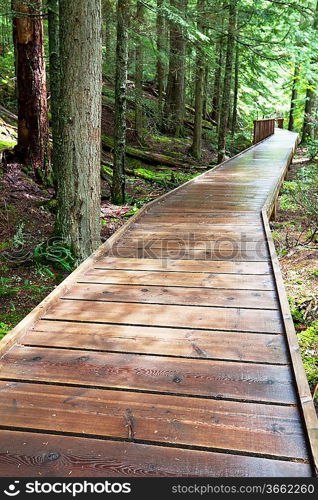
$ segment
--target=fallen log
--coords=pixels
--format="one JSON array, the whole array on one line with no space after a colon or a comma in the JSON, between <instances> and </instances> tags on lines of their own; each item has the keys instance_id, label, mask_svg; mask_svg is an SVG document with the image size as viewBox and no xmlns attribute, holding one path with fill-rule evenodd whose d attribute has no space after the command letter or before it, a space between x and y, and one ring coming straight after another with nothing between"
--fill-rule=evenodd
<instances>
[{"instance_id":1,"label":"fallen log","mask_svg":"<svg viewBox=\"0 0 318 500\"><path fill-rule=\"evenodd\" d=\"M13 113L2 106L0 104L0 116L3 115L12 123L14 124L15 123L18 121L18 116Z\"/></svg>"},{"instance_id":2,"label":"fallen log","mask_svg":"<svg viewBox=\"0 0 318 500\"><path fill-rule=\"evenodd\" d=\"M151 151L141 150L127 145L125 150L127 155L133 158L139 159L147 163L165 165L175 168L180 168L191 167L186 162L182 162L175 159L169 156L157 153ZM107 149L111 150L114 146L114 142L112 138L104 135L102 137L102 146Z\"/></svg>"}]
</instances>

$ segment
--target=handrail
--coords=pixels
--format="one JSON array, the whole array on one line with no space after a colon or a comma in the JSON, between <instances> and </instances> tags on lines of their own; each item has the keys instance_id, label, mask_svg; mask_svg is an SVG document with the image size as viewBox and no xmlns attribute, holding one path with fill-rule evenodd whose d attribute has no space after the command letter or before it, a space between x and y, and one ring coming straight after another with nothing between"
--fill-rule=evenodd
<instances>
[{"instance_id":1,"label":"handrail","mask_svg":"<svg viewBox=\"0 0 318 500\"><path fill-rule=\"evenodd\" d=\"M254 120L253 144L256 144L269 136L274 134L275 126L275 118L270 118L272 119L268 119Z\"/></svg>"}]
</instances>

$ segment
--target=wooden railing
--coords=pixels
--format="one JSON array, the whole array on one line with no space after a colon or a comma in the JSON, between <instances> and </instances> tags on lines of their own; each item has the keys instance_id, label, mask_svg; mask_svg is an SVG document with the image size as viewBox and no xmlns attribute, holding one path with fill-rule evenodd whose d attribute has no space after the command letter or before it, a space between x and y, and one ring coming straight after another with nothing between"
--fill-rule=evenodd
<instances>
[{"instance_id":1,"label":"wooden railing","mask_svg":"<svg viewBox=\"0 0 318 500\"><path fill-rule=\"evenodd\" d=\"M275 120L274 118L272 119L271 119L254 120L254 127L253 144L255 144L261 141L267 137L273 134L274 134L275 124Z\"/></svg>"},{"instance_id":2,"label":"wooden railing","mask_svg":"<svg viewBox=\"0 0 318 500\"><path fill-rule=\"evenodd\" d=\"M284 118L276 118L277 123L278 127L279 128L283 129L284 123Z\"/></svg>"}]
</instances>

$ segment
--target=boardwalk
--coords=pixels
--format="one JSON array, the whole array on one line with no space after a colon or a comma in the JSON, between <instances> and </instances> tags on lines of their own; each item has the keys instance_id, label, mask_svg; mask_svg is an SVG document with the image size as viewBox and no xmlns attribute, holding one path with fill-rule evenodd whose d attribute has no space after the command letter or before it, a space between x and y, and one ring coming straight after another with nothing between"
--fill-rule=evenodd
<instances>
[{"instance_id":1,"label":"boardwalk","mask_svg":"<svg viewBox=\"0 0 318 500\"><path fill-rule=\"evenodd\" d=\"M150 205L83 264L17 327L2 343L2 361L0 375L0 440L1 444L0 475L8 476L313 476L317 434L317 421L301 362L280 273L269 230L267 216L272 210L297 140L296 134L278 130L273 136L235 158L195 179Z\"/></svg>"}]
</instances>

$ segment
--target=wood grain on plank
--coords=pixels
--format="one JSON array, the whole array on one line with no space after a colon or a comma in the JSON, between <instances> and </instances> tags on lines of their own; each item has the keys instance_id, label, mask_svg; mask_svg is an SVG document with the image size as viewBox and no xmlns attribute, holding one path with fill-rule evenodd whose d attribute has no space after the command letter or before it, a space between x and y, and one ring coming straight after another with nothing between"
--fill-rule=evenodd
<instances>
[{"instance_id":1,"label":"wood grain on plank","mask_svg":"<svg viewBox=\"0 0 318 500\"><path fill-rule=\"evenodd\" d=\"M14 346L3 358L0 370L0 378L30 381L44 381L53 383L72 384L101 387L181 394L227 399L267 402L285 404L296 404L296 399L290 366L280 365L267 365L224 361L178 358L116 353L102 353L61 349L51 349L21 346Z\"/></svg>"},{"instance_id":2,"label":"wood grain on plank","mask_svg":"<svg viewBox=\"0 0 318 500\"><path fill-rule=\"evenodd\" d=\"M36 421L36 428L42 431L65 432L90 436L114 437L122 439L195 446L199 447L238 451L289 458L308 459L305 439L298 409L293 407L276 406L160 395L134 393L122 391L109 391L24 383L0 382L0 402L1 424L9 428L13 426L23 429L33 429Z\"/></svg>"},{"instance_id":3,"label":"wood grain on plank","mask_svg":"<svg viewBox=\"0 0 318 500\"><path fill-rule=\"evenodd\" d=\"M80 437L70 437L63 435L54 435L42 433L29 433L0 430L1 446L2 450L0 454L0 474L4 477L122 477L225 477L307 477L312 475L312 470L309 464L247 456L191 450L108 440L88 439Z\"/></svg>"},{"instance_id":4,"label":"wood grain on plank","mask_svg":"<svg viewBox=\"0 0 318 500\"><path fill-rule=\"evenodd\" d=\"M92 349L96 350L132 352L148 354L157 354L184 357L190 357L263 362L278 364L287 364L288 360L284 336L267 334L253 334L234 332L226 332L146 327L119 325L112 325L40 320L23 338L23 344L52 347L65 347L81 349Z\"/></svg>"},{"instance_id":5,"label":"wood grain on plank","mask_svg":"<svg viewBox=\"0 0 318 500\"><path fill-rule=\"evenodd\" d=\"M193 272L219 273L224 274L228 273L233 274L255 274L271 274L271 268L269 262L249 262L239 261L237 262L228 260L226 261L199 261L164 259L142 259L105 257L98 260L95 265L94 268L113 269L146 270L168 271Z\"/></svg>"},{"instance_id":6,"label":"wood grain on plank","mask_svg":"<svg viewBox=\"0 0 318 500\"><path fill-rule=\"evenodd\" d=\"M261 290L257 291L236 289L229 290L225 289L200 288L176 286L162 286L129 285L121 284L117 285L94 283L78 283L65 294L63 298L110 302L130 302L160 304L209 306L230 307L268 309L278 309L278 303L275 291ZM82 281L86 281L85 276Z\"/></svg>"},{"instance_id":7,"label":"wood grain on plank","mask_svg":"<svg viewBox=\"0 0 318 500\"><path fill-rule=\"evenodd\" d=\"M201 328L206 329L266 333L283 333L283 329L279 310L265 310L261 311L250 309L186 306L121 303L109 303L67 300L57 301L42 318L49 319L102 322L122 324L164 326L190 328Z\"/></svg>"},{"instance_id":8,"label":"wood grain on plank","mask_svg":"<svg viewBox=\"0 0 318 500\"><path fill-rule=\"evenodd\" d=\"M81 276L78 281L81 282L91 282L115 284L129 284L156 285L206 288L221 288L233 290L275 290L274 282L271 275L243 275L210 273L172 272L157 271L153 272L149 271L143 271L91 269Z\"/></svg>"},{"instance_id":9,"label":"wood grain on plank","mask_svg":"<svg viewBox=\"0 0 318 500\"><path fill-rule=\"evenodd\" d=\"M129 232L127 230L126 239L140 239L142 238L146 240L152 239L159 240L175 240L175 239L187 242L190 240L191 242L210 241L215 241L228 243L230 241L240 242L240 240L244 240L244 242L265 242L266 240L261 232L257 232L249 231L247 228L240 231L230 230L219 230L211 228L212 229L190 228L179 228L177 229L173 227L169 228L147 228L147 225L143 225L142 228L132 228Z\"/></svg>"},{"instance_id":10,"label":"wood grain on plank","mask_svg":"<svg viewBox=\"0 0 318 500\"><path fill-rule=\"evenodd\" d=\"M148 258L162 260L170 259L179 260L177 259L186 260L217 261L225 261L225 260L238 262L239 261L266 262L269 260L269 256L254 250L247 250L233 249L229 250L225 249L219 249L216 251L209 249L190 249L182 247L176 249L172 248L166 248L164 244L161 248L153 248L149 245L146 242L141 248L124 246L119 247L114 245L105 254L112 257L127 258L139 258L144 259Z\"/></svg>"},{"instance_id":11,"label":"wood grain on plank","mask_svg":"<svg viewBox=\"0 0 318 500\"><path fill-rule=\"evenodd\" d=\"M252 226L261 227L262 221L259 213L235 212L224 214L224 212L211 211L207 213L195 213L186 211L180 214L170 213L161 213L159 207L156 207L156 210L150 210L141 218L145 222L155 223L159 221L172 222L177 226L179 222L185 222L195 224L220 224L225 227L228 225L239 225L246 224L252 227Z\"/></svg>"}]
</instances>

